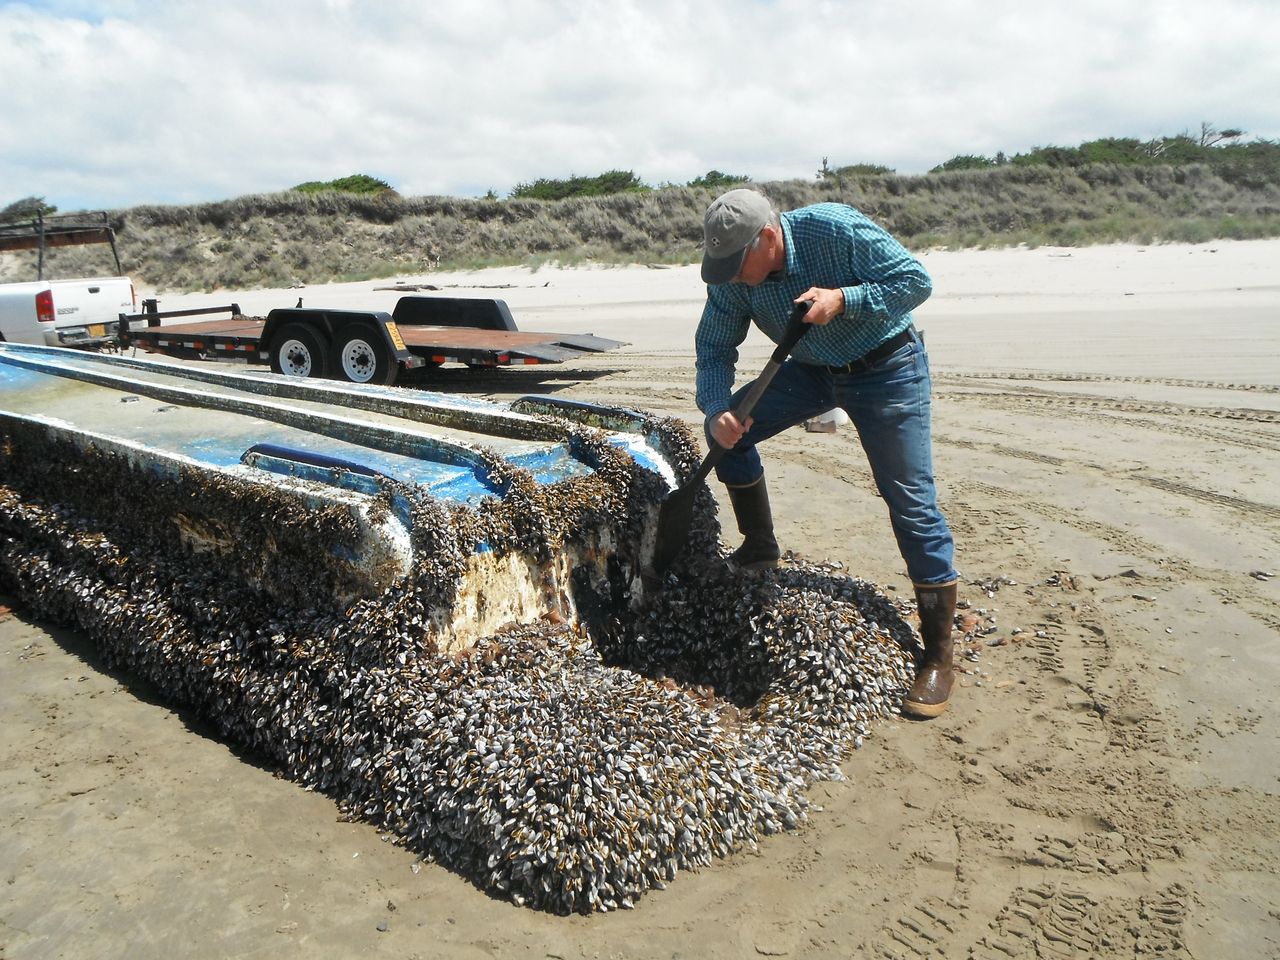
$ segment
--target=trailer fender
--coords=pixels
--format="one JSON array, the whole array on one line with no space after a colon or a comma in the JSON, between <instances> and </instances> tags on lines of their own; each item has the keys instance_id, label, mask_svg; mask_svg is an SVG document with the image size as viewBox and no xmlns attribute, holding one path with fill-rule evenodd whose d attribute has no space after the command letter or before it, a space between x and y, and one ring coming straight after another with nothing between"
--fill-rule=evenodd
<instances>
[{"instance_id":1,"label":"trailer fender","mask_svg":"<svg viewBox=\"0 0 1280 960\"><path fill-rule=\"evenodd\" d=\"M405 296L400 298L393 311L393 318L397 323L405 325L425 325L447 327L464 327L516 332L518 328L507 303L501 299Z\"/></svg>"}]
</instances>

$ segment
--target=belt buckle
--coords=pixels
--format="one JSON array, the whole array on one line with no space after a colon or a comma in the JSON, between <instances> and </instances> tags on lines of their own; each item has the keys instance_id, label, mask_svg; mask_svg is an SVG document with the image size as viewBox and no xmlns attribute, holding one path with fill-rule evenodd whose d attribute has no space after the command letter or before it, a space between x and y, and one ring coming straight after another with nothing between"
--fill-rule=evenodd
<instances>
[{"instance_id":1,"label":"belt buckle","mask_svg":"<svg viewBox=\"0 0 1280 960\"><path fill-rule=\"evenodd\" d=\"M868 366L863 358L859 358L841 365L829 367L830 373L837 374L850 375L855 373L864 371Z\"/></svg>"}]
</instances>

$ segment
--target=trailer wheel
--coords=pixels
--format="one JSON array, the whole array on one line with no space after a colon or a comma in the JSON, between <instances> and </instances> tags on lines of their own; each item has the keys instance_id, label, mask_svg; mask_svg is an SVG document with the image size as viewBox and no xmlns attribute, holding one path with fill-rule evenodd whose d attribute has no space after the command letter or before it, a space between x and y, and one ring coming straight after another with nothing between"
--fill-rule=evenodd
<instances>
[{"instance_id":1,"label":"trailer wheel","mask_svg":"<svg viewBox=\"0 0 1280 960\"><path fill-rule=\"evenodd\" d=\"M370 383L382 385L394 385L399 369L399 365L378 330L368 324L356 323L342 328L337 334L332 355L331 364L336 378L356 383Z\"/></svg>"},{"instance_id":2,"label":"trailer wheel","mask_svg":"<svg viewBox=\"0 0 1280 960\"><path fill-rule=\"evenodd\" d=\"M283 326L270 347L270 364L273 372L301 378L322 378L326 377L328 343L323 334L301 323L290 323Z\"/></svg>"}]
</instances>

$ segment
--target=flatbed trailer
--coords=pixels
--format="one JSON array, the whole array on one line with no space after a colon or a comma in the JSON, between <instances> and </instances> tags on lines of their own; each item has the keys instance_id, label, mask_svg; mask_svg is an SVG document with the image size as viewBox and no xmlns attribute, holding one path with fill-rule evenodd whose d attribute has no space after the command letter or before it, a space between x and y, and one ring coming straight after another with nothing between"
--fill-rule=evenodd
<instances>
[{"instance_id":1,"label":"flatbed trailer","mask_svg":"<svg viewBox=\"0 0 1280 960\"><path fill-rule=\"evenodd\" d=\"M592 335L519 331L504 300L468 298L401 297L393 312L349 310L297 307L272 309L265 318L243 316L238 304L190 310L159 312L157 300L145 300L142 314L120 315L117 338L122 345L189 359L228 359L270 365L274 372L296 377L325 378L360 383L393 385L400 371L457 362L475 368L564 362L586 354L615 349L625 343ZM173 323L216 314L227 314L217 318Z\"/></svg>"}]
</instances>

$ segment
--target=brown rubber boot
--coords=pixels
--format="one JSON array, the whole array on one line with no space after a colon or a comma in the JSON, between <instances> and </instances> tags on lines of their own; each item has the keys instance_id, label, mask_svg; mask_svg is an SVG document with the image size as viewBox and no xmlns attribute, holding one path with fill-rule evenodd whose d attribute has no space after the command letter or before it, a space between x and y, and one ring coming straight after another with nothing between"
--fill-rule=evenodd
<instances>
[{"instance_id":1,"label":"brown rubber boot","mask_svg":"<svg viewBox=\"0 0 1280 960\"><path fill-rule=\"evenodd\" d=\"M742 545L729 556L728 562L734 569L752 571L776 567L780 558L780 551L773 532L773 522L764 476L750 486L727 488L739 531L745 537Z\"/></svg>"},{"instance_id":2,"label":"brown rubber boot","mask_svg":"<svg viewBox=\"0 0 1280 960\"><path fill-rule=\"evenodd\" d=\"M920 718L935 718L946 709L954 683L952 630L957 596L957 581L948 584L933 586L915 585L920 623L920 632L924 647L924 658L911 690L903 700L902 712Z\"/></svg>"}]
</instances>

